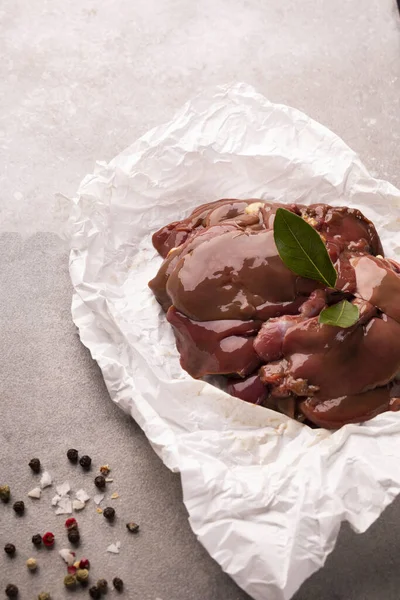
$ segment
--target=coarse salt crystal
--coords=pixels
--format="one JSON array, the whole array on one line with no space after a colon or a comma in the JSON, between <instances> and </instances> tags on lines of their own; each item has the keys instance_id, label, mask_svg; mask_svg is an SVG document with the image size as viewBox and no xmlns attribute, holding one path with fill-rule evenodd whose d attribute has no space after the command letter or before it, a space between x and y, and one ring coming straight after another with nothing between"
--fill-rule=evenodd
<instances>
[{"instance_id":1,"label":"coarse salt crystal","mask_svg":"<svg viewBox=\"0 0 400 600\"><path fill-rule=\"evenodd\" d=\"M59 551L60 555L67 564L69 566L73 565L75 560L75 553L68 549L63 549Z\"/></svg>"},{"instance_id":2,"label":"coarse salt crystal","mask_svg":"<svg viewBox=\"0 0 400 600\"><path fill-rule=\"evenodd\" d=\"M79 500L74 500L72 504L73 508L75 511L79 511L85 508L85 503Z\"/></svg>"},{"instance_id":3,"label":"coarse salt crystal","mask_svg":"<svg viewBox=\"0 0 400 600\"><path fill-rule=\"evenodd\" d=\"M121 546L121 542L119 541L118 540L115 544L111 544L111 545L107 547L107 552L118 554Z\"/></svg>"},{"instance_id":4,"label":"coarse salt crystal","mask_svg":"<svg viewBox=\"0 0 400 600\"><path fill-rule=\"evenodd\" d=\"M41 496L41 489L38 487L35 488L28 492L28 497L39 499Z\"/></svg>"},{"instance_id":5,"label":"coarse salt crystal","mask_svg":"<svg viewBox=\"0 0 400 600\"><path fill-rule=\"evenodd\" d=\"M55 510L56 515L65 514L71 514L72 512L72 504L71 500L67 497L65 497L59 499L57 504L58 508Z\"/></svg>"},{"instance_id":6,"label":"coarse salt crystal","mask_svg":"<svg viewBox=\"0 0 400 600\"><path fill-rule=\"evenodd\" d=\"M58 495L58 494L53 497L51 502L52 506L56 506L61 498L62 497Z\"/></svg>"},{"instance_id":7,"label":"coarse salt crystal","mask_svg":"<svg viewBox=\"0 0 400 600\"><path fill-rule=\"evenodd\" d=\"M71 489L68 481L67 481L56 487L57 494L60 496L66 496L69 494L70 490Z\"/></svg>"},{"instance_id":8,"label":"coarse salt crystal","mask_svg":"<svg viewBox=\"0 0 400 600\"><path fill-rule=\"evenodd\" d=\"M90 496L82 489L81 489L77 491L75 495L78 500L84 503L88 501L90 498Z\"/></svg>"},{"instance_id":9,"label":"coarse salt crystal","mask_svg":"<svg viewBox=\"0 0 400 600\"><path fill-rule=\"evenodd\" d=\"M98 494L94 495L93 500L96 505L99 505L104 498L105 494L104 493L102 494Z\"/></svg>"},{"instance_id":10,"label":"coarse salt crystal","mask_svg":"<svg viewBox=\"0 0 400 600\"><path fill-rule=\"evenodd\" d=\"M40 480L40 485L42 489L43 489L52 485L52 478L49 472L45 471L45 473L44 471Z\"/></svg>"}]
</instances>

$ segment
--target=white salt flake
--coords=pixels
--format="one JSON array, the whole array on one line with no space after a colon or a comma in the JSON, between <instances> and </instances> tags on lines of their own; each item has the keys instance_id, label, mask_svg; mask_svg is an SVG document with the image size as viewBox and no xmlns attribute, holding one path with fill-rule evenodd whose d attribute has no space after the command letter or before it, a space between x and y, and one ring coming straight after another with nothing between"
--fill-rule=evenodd
<instances>
[{"instance_id":1,"label":"white salt flake","mask_svg":"<svg viewBox=\"0 0 400 600\"><path fill-rule=\"evenodd\" d=\"M68 566L72 566L74 564L75 560L75 553L73 552L69 549L63 549L59 551L60 555L67 564Z\"/></svg>"},{"instance_id":2,"label":"white salt flake","mask_svg":"<svg viewBox=\"0 0 400 600\"><path fill-rule=\"evenodd\" d=\"M99 505L101 503L105 496L104 492L103 494L98 494L94 495L93 500L96 505Z\"/></svg>"},{"instance_id":3,"label":"white salt flake","mask_svg":"<svg viewBox=\"0 0 400 600\"><path fill-rule=\"evenodd\" d=\"M110 483L114 481L113 478L105 478L105 481L108 483Z\"/></svg>"},{"instance_id":4,"label":"white salt flake","mask_svg":"<svg viewBox=\"0 0 400 600\"><path fill-rule=\"evenodd\" d=\"M74 510L77 511L81 510L85 508L85 503L79 500L74 500L72 504Z\"/></svg>"},{"instance_id":5,"label":"white salt flake","mask_svg":"<svg viewBox=\"0 0 400 600\"><path fill-rule=\"evenodd\" d=\"M119 541L118 541L114 544L110 544L112 545L108 546L106 551L112 553L118 554L121 546L121 542Z\"/></svg>"},{"instance_id":6,"label":"white salt flake","mask_svg":"<svg viewBox=\"0 0 400 600\"><path fill-rule=\"evenodd\" d=\"M38 487L35 488L28 492L28 497L39 499L41 496L41 489Z\"/></svg>"},{"instance_id":7,"label":"white salt flake","mask_svg":"<svg viewBox=\"0 0 400 600\"><path fill-rule=\"evenodd\" d=\"M43 489L52 485L52 478L49 472L45 471L45 473L44 471L40 480L40 485L42 489Z\"/></svg>"},{"instance_id":8,"label":"white salt flake","mask_svg":"<svg viewBox=\"0 0 400 600\"><path fill-rule=\"evenodd\" d=\"M72 504L71 500L67 497L62 497L64 498L60 498L57 504L58 507L55 511L56 515L65 514L71 514L72 512Z\"/></svg>"},{"instance_id":9,"label":"white salt flake","mask_svg":"<svg viewBox=\"0 0 400 600\"><path fill-rule=\"evenodd\" d=\"M69 493L71 489L68 481L67 481L56 487L57 494L60 496L67 496Z\"/></svg>"},{"instance_id":10,"label":"white salt flake","mask_svg":"<svg viewBox=\"0 0 400 600\"><path fill-rule=\"evenodd\" d=\"M82 489L81 489L77 491L75 495L78 500L84 503L88 501L90 498L90 496Z\"/></svg>"},{"instance_id":11,"label":"white salt flake","mask_svg":"<svg viewBox=\"0 0 400 600\"><path fill-rule=\"evenodd\" d=\"M57 494L52 498L51 504L53 505L51 506L56 506L61 498L62 497Z\"/></svg>"}]
</instances>

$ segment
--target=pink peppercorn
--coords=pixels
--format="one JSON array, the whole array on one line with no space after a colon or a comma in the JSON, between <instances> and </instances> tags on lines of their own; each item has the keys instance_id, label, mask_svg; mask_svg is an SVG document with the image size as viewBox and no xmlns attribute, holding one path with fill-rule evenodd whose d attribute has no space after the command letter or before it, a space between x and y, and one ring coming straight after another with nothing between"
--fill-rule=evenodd
<instances>
[{"instance_id":1,"label":"pink peppercorn","mask_svg":"<svg viewBox=\"0 0 400 600\"><path fill-rule=\"evenodd\" d=\"M55 539L54 534L50 532L46 532L43 536L42 541L43 539L43 544L47 547L51 548L54 544Z\"/></svg>"},{"instance_id":2,"label":"pink peppercorn","mask_svg":"<svg viewBox=\"0 0 400 600\"><path fill-rule=\"evenodd\" d=\"M90 567L90 563L88 559L84 558L82 560L81 558L79 565L79 569L89 569Z\"/></svg>"}]
</instances>

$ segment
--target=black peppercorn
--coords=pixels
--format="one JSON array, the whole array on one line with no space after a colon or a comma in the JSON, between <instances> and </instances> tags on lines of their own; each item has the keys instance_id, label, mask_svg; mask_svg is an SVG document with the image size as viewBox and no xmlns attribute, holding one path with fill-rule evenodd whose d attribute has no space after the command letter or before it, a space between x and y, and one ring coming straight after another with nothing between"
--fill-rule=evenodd
<instances>
[{"instance_id":1,"label":"black peppercorn","mask_svg":"<svg viewBox=\"0 0 400 600\"><path fill-rule=\"evenodd\" d=\"M139 531L139 525L133 522L130 522L126 524L126 526L129 531L133 533L138 533Z\"/></svg>"},{"instance_id":2,"label":"black peppercorn","mask_svg":"<svg viewBox=\"0 0 400 600\"><path fill-rule=\"evenodd\" d=\"M96 476L94 480L95 486L100 489L104 489L106 485L106 481L104 476L102 475L98 475L100 476Z\"/></svg>"},{"instance_id":3,"label":"black peppercorn","mask_svg":"<svg viewBox=\"0 0 400 600\"><path fill-rule=\"evenodd\" d=\"M118 577L115 577L112 582L114 587L116 591L121 592L123 589L124 584L123 583L122 579Z\"/></svg>"},{"instance_id":4,"label":"black peppercorn","mask_svg":"<svg viewBox=\"0 0 400 600\"><path fill-rule=\"evenodd\" d=\"M103 578L97 581L97 587L103 595L104 594L106 593L108 588L108 584L107 580Z\"/></svg>"},{"instance_id":5,"label":"black peppercorn","mask_svg":"<svg viewBox=\"0 0 400 600\"><path fill-rule=\"evenodd\" d=\"M80 541L80 535L79 530L75 529L73 529L68 531L68 540L69 540L71 544L73 544L77 545Z\"/></svg>"},{"instance_id":6,"label":"black peppercorn","mask_svg":"<svg viewBox=\"0 0 400 600\"><path fill-rule=\"evenodd\" d=\"M32 543L36 546L41 546L42 542L42 536L39 534L34 534L32 538Z\"/></svg>"},{"instance_id":7,"label":"black peppercorn","mask_svg":"<svg viewBox=\"0 0 400 600\"><path fill-rule=\"evenodd\" d=\"M11 543L7 543L4 547L4 552L10 556L14 556L16 549L15 545Z\"/></svg>"},{"instance_id":8,"label":"black peppercorn","mask_svg":"<svg viewBox=\"0 0 400 600\"><path fill-rule=\"evenodd\" d=\"M69 449L67 452L67 457L70 462L76 464L78 461L78 450L74 449Z\"/></svg>"},{"instance_id":9,"label":"black peppercorn","mask_svg":"<svg viewBox=\"0 0 400 600\"><path fill-rule=\"evenodd\" d=\"M41 468L41 464L39 459L37 458L32 458L29 463L29 466L34 473L39 473Z\"/></svg>"},{"instance_id":10,"label":"black peppercorn","mask_svg":"<svg viewBox=\"0 0 400 600\"><path fill-rule=\"evenodd\" d=\"M21 515L23 515L24 514L25 506L23 501L18 501L13 504L13 508L16 514Z\"/></svg>"},{"instance_id":11,"label":"black peppercorn","mask_svg":"<svg viewBox=\"0 0 400 600\"><path fill-rule=\"evenodd\" d=\"M8 503L10 498L10 487L7 485L3 485L1 486L0 487L0 499L1 499L3 503Z\"/></svg>"},{"instance_id":12,"label":"black peppercorn","mask_svg":"<svg viewBox=\"0 0 400 600\"><path fill-rule=\"evenodd\" d=\"M5 590L6 596L9 598L15 598L18 596L19 592L18 588L16 585L12 584L8 584Z\"/></svg>"},{"instance_id":13,"label":"black peppercorn","mask_svg":"<svg viewBox=\"0 0 400 600\"><path fill-rule=\"evenodd\" d=\"M101 598L101 591L96 587L98 586L92 586L89 590L89 594L91 598L97 600L100 598Z\"/></svg>"},{"instance_id":14,"label":"black peppercorn","mask_svg":"<svg viewBox=\"0 0 400 600\"><path fill-rule=\"evenodd\" d=\"M85 455L80 458L79 463L83 469L88 470L90 469L92 460L89 456Z\"/></svg>"},{"instance_id":15,"label":"black peppercorn","mask_svg":"<svg viewBox=\"0 0 400 600\"><path fill-rule=\"evenodd\" d=\"M103 515L107 520L112 521L114 520L115 516L115 509L111 507L106 507L103 511Z\"/></svg>"}]
</instances>

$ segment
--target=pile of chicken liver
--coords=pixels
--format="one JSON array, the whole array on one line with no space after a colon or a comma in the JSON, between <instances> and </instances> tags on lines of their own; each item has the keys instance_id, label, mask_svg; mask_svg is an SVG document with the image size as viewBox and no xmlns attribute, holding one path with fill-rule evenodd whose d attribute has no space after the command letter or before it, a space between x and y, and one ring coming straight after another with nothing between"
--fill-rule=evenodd
<instances>
[{"instance_id":1,"label":"pile of chicken liver","mask_svg":"<svg viewBox=\"0 0 400 600\"><path fill-rule=\"evenodd\" d=\"M226 377L226 391L238 398L273 409L311 425L334 429L348 423L360 423L388 410L397 411L400 407L400 266L392 260L383 258L382 245L373 223L356 209L318 204L307 206L297 204L287 205L250 200L225 199L199 206L185 219L168 224L153 235L153 244L164 260L156 276L148 283L173 328L182 366L194 379L216 374ZM273 227L274 215L281 206L299 215L319 232L338 274L336 289L332 290L315 281L297 276L284 265L275 246ZM358 306L360 316L356 324L346 329L319 323L318 316L323 309L346 298Z\"/></svg>"}]
</instances>

